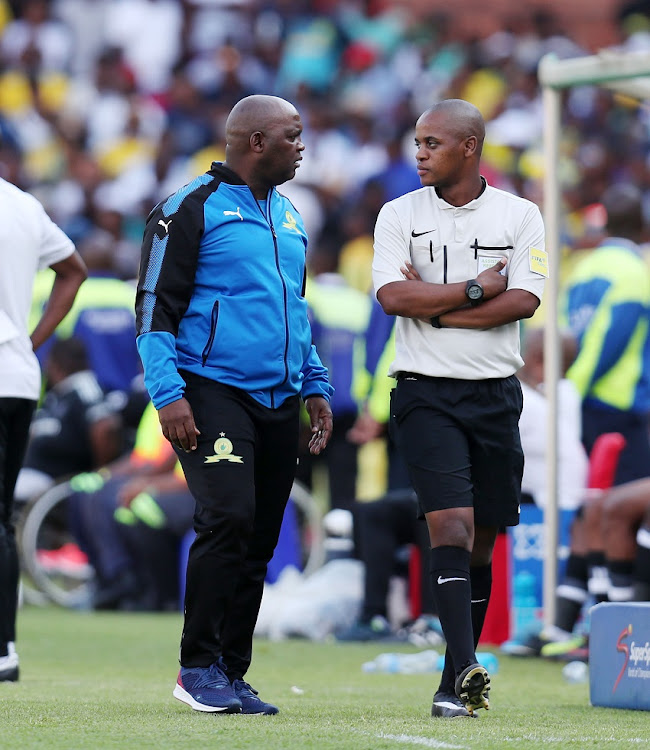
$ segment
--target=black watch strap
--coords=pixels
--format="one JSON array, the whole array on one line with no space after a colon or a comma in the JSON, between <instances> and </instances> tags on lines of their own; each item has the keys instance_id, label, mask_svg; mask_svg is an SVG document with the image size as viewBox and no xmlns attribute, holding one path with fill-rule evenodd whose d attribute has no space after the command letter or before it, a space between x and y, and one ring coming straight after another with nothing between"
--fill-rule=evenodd
<instances>
[{"instance_id":1,"label":"black watch strap","mask_svg":"<svg viewBox=\"0 0 650 750\"><path fill-rule=\"evenodd\" d=\"M440 316L435 316L430 318L430 323L432 327L439 329L443 327L440 321Z\"/></svg>"}]
</instances>

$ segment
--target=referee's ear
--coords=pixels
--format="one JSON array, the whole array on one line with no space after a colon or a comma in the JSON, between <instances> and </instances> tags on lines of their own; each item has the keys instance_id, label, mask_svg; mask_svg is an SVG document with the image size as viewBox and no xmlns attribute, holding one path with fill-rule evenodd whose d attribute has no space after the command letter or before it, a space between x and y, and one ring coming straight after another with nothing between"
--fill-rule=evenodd
<instances>
[{"instance_id":1,"label":"referee's ear","mask_svg":"<svg viewBox=\"0 0 650 750\"><path fill-rule=\"evenodd\" d=\"M477 137L474 135L469 135L465 140L465 155L468 157L474 156L477 153L478 141Z\"/></svg>"}]
</instances>

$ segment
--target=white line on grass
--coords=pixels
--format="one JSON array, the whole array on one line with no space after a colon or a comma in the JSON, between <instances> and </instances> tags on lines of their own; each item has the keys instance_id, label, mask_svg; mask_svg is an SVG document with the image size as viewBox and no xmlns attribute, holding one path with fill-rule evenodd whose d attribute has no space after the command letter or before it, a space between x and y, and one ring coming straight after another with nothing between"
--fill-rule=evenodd
<instances>
[{"instance_id":1,"label":"white line on grass","mask_svg":"<svg viewBox=\"0 0 650 750\"><path fill-rule=\"evenodd\" d=\"M465 750L467 749L463 746L451 744L426 737L422 737L403 734L397 735L382 733L376 735L382 739L393 740L400 743L418 745L425 747L443 750Z\"/></svg>"},{"instance_id":2,"label":"white line on grass","mask_svg":"<svg viewBox=\"0 0 650 750\"><path fill-rule=\"evenodd\" d=\"M510 736L500 736L500 741L505 743L510 742L543 742L544 744L563 743L571 741L567 736L556 737L527 734L526 735ZM625 744L641 744L645 745L650 743L650 740L643 738L629 738L599 737L593 738L600 743L614 743L618 746Z\"/></svg>"}]
</instances>

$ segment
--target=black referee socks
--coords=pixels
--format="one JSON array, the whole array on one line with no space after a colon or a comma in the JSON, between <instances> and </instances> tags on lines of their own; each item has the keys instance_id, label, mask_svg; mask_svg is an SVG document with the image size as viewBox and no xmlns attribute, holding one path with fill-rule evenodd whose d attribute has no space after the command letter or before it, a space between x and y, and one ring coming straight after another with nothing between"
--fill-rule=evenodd
<instances>
[{"instance_id":1,"label":"black referee socks","mask_svg":"<svg viewBox=\"0 0 650 750\"><path fill-rule=\"evenodd\" d=\"M483 627L486 616L489 603L492 585L492 566L490 564L482 566L475 566L470 568L471 590L471 610L474 648L477 647Z\"/></svg>"},{"instance_id":2,"label":"black referee socks","mask_svg":"<svg viewBox=\"0 0 650 750\"><path fill-rule=\"evenodd\" d=\"M447 643L447 647L453 661L455 672L459 673L466 665L475 662L475 654L472 625L470 569L470 552L461 547L449 546L443 546L430 549L430 573L433 598Z\"/></svg>"}]
</instances>

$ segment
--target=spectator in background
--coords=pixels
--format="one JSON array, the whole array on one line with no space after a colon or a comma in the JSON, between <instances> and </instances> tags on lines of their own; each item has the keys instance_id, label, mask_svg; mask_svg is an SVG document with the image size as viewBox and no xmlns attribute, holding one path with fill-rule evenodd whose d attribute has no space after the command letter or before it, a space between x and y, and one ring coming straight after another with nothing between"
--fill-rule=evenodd
<instances>
[{"instance_id":1,"label":"spectator in background","mask_svg":"<svg viewBox=\"0 0 650 750\"><path fill-rule=\"evenodd\" d=\"M337 271L338 254L335 250L321 244L308 253L308 276L305 294L308 303L313 342L329 375L330 382L335 390L330 404L338 428L329 443L328 450L323 456L311 456L308 450L302 450L297 478L311 489L314 470L323 463L327 468L329 495L329 508L350 510L356 496L356 484L358 469L358 445L348 440L347 433L356 421L359 411L359 402L354 390L355 373L364 365L364 334L368 323L370 304L368 295L350 287Z\"/></svg>"},{"instance_id":2,"label":"spectator in background","mask_svg":"<svg viewBox=\"0 0 650 750\"><path fill-rule=\"evenodd\" d=\"M15 484L22 464L28 440L30 423L41 391L41 374L35 352L47 339L70 309L79 288L86 276L85 266L68 237L52 222L36 199L0 179L0 223L3 229L3 240L0 244L0 681L16 681L19 674L19 662L15 647L16 633L16 615L19 569L13 521ZM48 302L30 334L28 318L34 279L38 269L49 265L55 274Z\"/></svg>"},{"instance_id":3,"label":"spectator in background","mask_svg":"<svg viewBox=\"0 0 650 750\"><path fill-rule=\"evenodd\" d=\"M396 448L393 436L388 428L390 417L390 393L395 383L394 378L388 377L389 367L395 356L395 335L394 330L395 316L386 315L381 306L375 299L372 304L370 317L365 338L365 370L358 375L360 381L356 388L358 392L363 394L363 403L358 417L348 434L348 440L363 445L379 438L385 438L387 473L387 487L389 491L410 491L411 487L406 466Z\"/></svg>"},{"instance_id":4,"label":"spectator in background","mask_svg":"<svg viewBox=\"0 0 650 750\"><path fill-rule=\"evenodd\" d=\"M525 364L516 374L522 385L523 406L519 424L521 439L525 460L522 481L522 502L529 501L542 508L546 507L546 445L547 401L544 391L544 331L538 328L525 332L523 357ZM566 372L575 358L578 344L572 334L565 330L561 335L561 367L562 377L558 384L558 504L561 509L576 510L583 501L587 478L588 458L581 441L580 399L574 384L566 378Z\"/></svg>"},{"instance_id":5,"label":"spectator in background","mask_svg":"<svg viewBox=\"0 0 650 750\"><path fill-rule=\"evenodd\" d=\"M174 469L147 479L137 478L123 487L119 494L119 506L114 511L114 519L119 525L118 532L130 556L137 583L137 607L152 611L176 611L184 605L179 593L183 584L179 579L181 546L184 538L189 532L194 539L192 524L195 506L194 500L189 490L180 464L177 460Z\"/></svg>"},{"instance_id":6,"label":"spectator in background","mask_svg":"<svg viewBox=\"0 0 650 750\"><path fill-rule=\"evenodd\" d=\"M606 541L605 548L605 558L609 579L608 600L613 602L634 601L650 601L650 478L644 478L618 486L607 492L603 502L601 526L601 534Z\"/></svg>"},{"instance_id":7,"label":"spectator in background","mask_svg":"<svg viewBox=\"0 0 650 750\"><path fill-rule=\"evenodd\" d=\"M79 243L79 252L88 269L88 279L80 291L70 312L58 327L50 344L44 347L39 359L44 363L51 345L56 340L64 340L73 336L83 343L89 366L104 392L120 391L126 394L131 390L133 381L141 372L141 365L135 341L134 285L119 278L116 269L115 243L109 234L100 230L94 230ZM48 274L45 272L39 276L32 314L37 315L44 302L44 296L47 292Z\"/></svg>"},{"instance_id":8,"label":"spectator in background","mask_svg":"<svg viewBox=\"0 0 650 750\"><path fill-rule=\"evenodd\" d=\"M558 385L558 508L577 511L572 521L570 550L565 569L565 574L556 589L556 614L554 622L521 641L516 638L501 645L504 652L519 656L537 656L551 653L555 656L570 652L583 645L583 637L574 635L574 629L588 596L587 536L582 505L589 496L587 488L588 458L581 440L580 398L573 383L565 377L577 353L577 341L566 329L561 334L561 378ZM516 374L522 385L523 406L519 424L525 461L522 482L522 503L532 503L542 508L546 507L546 442L547 402L544 391L544 330L533 329L524 333L524 365Z\"/></svg>"},{"instance_id":9,"label":"spectator in background","mask_svg":"<svg viewBox=\"0 0 650 750\"><path fill-rule=\"evenodd\" d=\"M80 159L61 159L73 149L95 159L103 180L115 182L125 220L119 231L131 238L140 236L148 208L196 175L196 154L186 154L187 144L162 142L175 93L174 71L184 70L198 95L197 120L211 119L217 132L234 102L252 92L280 91L287 84L301 99L309 148L299 176L318 197L326 226L355 212L362 200L355 193L361 171L353 145L361 130L350 128L348 113L359 113L372 168L385 161L383 152L392 147L384 123L402 133L430 100L449 96L454 85L481 108L485 119L501 117L515 126L494 128L528 138L526 151L497 144L508 156L495 161L496 176L487 175L489 160L484 157L483 171L490 183L536 199L540 177L540 145L534 128L516 126L522 103L540 98L533 73L541 56L551 50L563 57L581 53L551 15L523 10L514 24L508 17L495 35L486 25L484 40L468 41L454 7L441 14L411 3L398 8L351 7L347 4L269 3L259 8L249 3L224 4L195 0L179 3L166 0L129 2L61 0L48 4L46 23L39 24L39 32L53 24L71 29L70 64L62 76L56 62L44 55L29 81L20 62L10 63L0 75L0 109L15 127L24 156L23 185L31 185L58 223L77 241L95 220L89 200L78 200L88 178L78 166ZM566 182L575 193L576 216L591 202L593 186L611 183L613 179L640 177L648 140L641 110L613 98L610 92L595 96L596 88L582 86L568 94L565 131L567 147L576 157ZM586 135L597 135L598 145L607 144L610 155L594 175L592 147L582 148ZM148 32L159 48L152 53L136 32L145 16ZM324 107L330 125L312 128L312 111ZM27 24L32 10L12 2L17 24ZM202 127L186 110L188 128ZM9 30L17 25L6 24L4 36L10 48ZM567 237L573 243L581 240L573 229ZM491 152L489 127L485 156ZM224 158L215 152L209 159Z\"/></svg>"},{"instance_id":10,"label":"spectator in background","mask_svg":"<svg viewBox=\"0 0 650 750\"><path fill-rule=\"evenodd\" d=\"M98 469L116 458L122 450L120 421L107 399L90 367L84 344L76 338L55 341L50 349L45 362L44 371L46 382L45 398L33 417L23 468L18 476L15 493L17 501L25 502L48 489L57 481L75 474Z\"/></svg>"},{"instance_id":11,"label":"spectator in background","mask_svg":"<svg viewBox=\"0 0 650 750\"><path fill-rule=\"evenodd\" d=\"M337 640L342 642L367 641L398 638L388 619L388 598L390 578L397 573L408 576L408 561L411 545L417 545L424 560L430 548L426 524L418 518L417 499L414 492L408 489L390 491L377 500L356 502L352 508L353 520L354 556L364 563L364 590L361 608L358 619L348 628L335 633ZM432 626L435 609L427 574L420 576L420 596L421 615L405 629L400 628L400 638L408 641L410 634L418 634L422 640L428 630L428 645L440 645L443 641L437 619L436 626Z\"/></svg>"},{"instance_id":12,"label":"spectator in background","mask_svg":"<svg viewBox=\"0 0 650 750\"><path fill-rule=\"evenodd\" d=\"M589 454L598 435L609 432L620 432L627 442L620 456L614 484L620 484L647 476L650 463L649 421L650 407L650 276L639 247L644 227L642 195L634 185L624 183L609 187L601 198L607 215L606 226L609 236L577 265L567 281L564 299L564 311L568 325L578 341L578 355L566 375L576 386L582 399L582 440Z\"/></svg>"},{"instance_id":13,"label":"spectator in background","mask_svg":"<svg viewBox=\"0 0 650 750\"><path fill-rule=\"evenodd\" d=\"M372 175L369 179L377 182L383 187L383 202L396 198L421 186L417 173L411 159L406 157L405 146L408 137L412 132L405 133L398 130L389 128L386 132L382 134L384 140L388 162L378 173ZM407 144L410 148L410 137Z\"/></svg>"},{"instance_id":14,"label":"spectator in background","mask_svg":"<svg viewBox=\"0 0 650 750\"><path fill-rule=\"evenodd\" d=\"M139 90L146 94L157 94L164 91L169 81L170 72L180 57L181 51L181 32L183 25L183 5L173 0L130 0L126 2L109 3L105 20L105 39L109 45L118 47L124 51L124 59L133 71ZM146 34L141 33L146 28Z\"/></svg>"},{"instance_id":15,"label":"spectator in background","mask_svg":"<svg viewBox=\"0 0 650 750\"><path fill-rule=\"evenodd\" d=\"M135 609L158 610L178 606L177 574L168 580L172 557L175 572L178 567L178 540L191 526L193 503L172 447L162 434L154 405L149 403L141 418L133 449L130 453L92 473L79 474L70 481L74 494L70 497L69 522L82 549L95 571L95 584L90 604L93 609Z\"/></svg>"},{"instance_id":16,"label":"spectator in background","mask_svg":"<svg viewBox=\"0 0 650 750\"><path fill-rule=\"evenodd\" d=\"M11 21L7 26L2 37L0 48L4 64L17 67L22 67L31 73L41 69L52 71L68 72L71 67L74 50L74 40L68 26L53 15L50 0L25 0L22 4L22 17Z\"/></svg>"}]
</instances>

